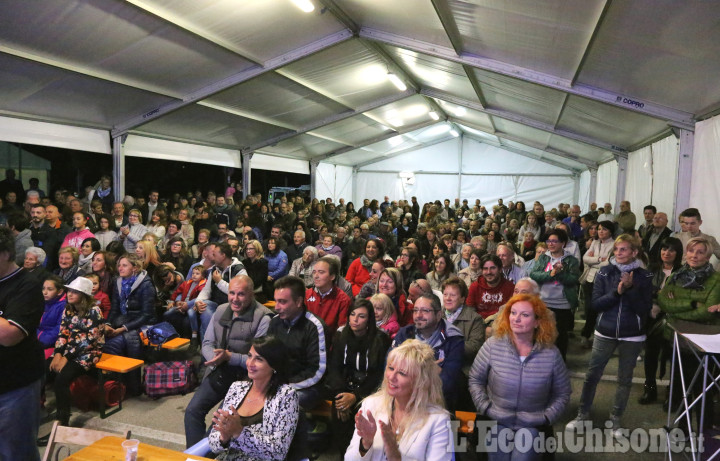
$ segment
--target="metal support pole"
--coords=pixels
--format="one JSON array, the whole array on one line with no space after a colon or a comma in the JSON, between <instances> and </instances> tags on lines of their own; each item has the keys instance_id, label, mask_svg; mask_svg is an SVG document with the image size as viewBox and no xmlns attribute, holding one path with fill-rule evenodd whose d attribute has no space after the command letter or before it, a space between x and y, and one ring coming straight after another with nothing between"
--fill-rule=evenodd
<instances>
[{"instance_id":1,"label":"metal support pole","mask_svg":"<svg viewBox=\"0 0 720 461\"><path fill-rule=\"evenodd\" d=\"M619 213L620 203L625 200L625 195L627 176L627 158L625 157L616 155L615 158L617 162L618 166L617 183L615 204L613 209L616 214Z\"/></svg>"},{"instance_id":2,"label":"metal support pole","mask_svg":"<svg viewBox=\"0 0 720 461\"><path fill-rule=\"evenodd\" d=\"M317 168L320 162L316 160L311 160L310 163L310 196L311 200L316 198L317 193L316 189L317 185L317 180L316 176L317 172Z\"/></svg>"},{"instance_id":3,"label":"metal support pole","mask_svg":"<svg viewBox=\"0 0 720 461\"><path fill-rule=\"evenodd\" d=\"M678 217L681 212L689 207L692 175L694 140L694 132L682 129L679 132L679 146L678 171L676 191L672 224L669 226L677 231L678 221Z\"/></svg>"},{"instance_id":4,"label":"metal support pole","mask_svg":"<svg viewBox=\"0 0 720 461\"><path fill-rule=\"evenodd\" d=\"M243 194L243 198L247 198L251 192L251 160L255 152L242 152L242 160Z\"/></svg>"},{"instance_id":5,"label":"metal support pole","mask_svg":"<svg viewBox=\"0 0 720 461\"><path fill-rule=\"evenodd\" d=\"M458 161L458 177L457 198L462 199L461 195L462 187L463 163L463 151L464 137L462 134L459 138Z\"/></svg>"},{"instance_id":6,"label":"metal support pole","mask_svg":"<svg viewBox=\"0 0 720 461\"><path fill-rule=\"evenodd\" d=\"M123 152L123 145L127 135L120 135L122 136L117 136L112 139L113 171L113 183L114 197L116 201L121 201L125 195L125 158Z\"/></svg>"},{"instance_id":7,"label":"metal support pole","mask_svg":"<svg viewBox=\"0 0 720 461\"><path fill-rule=\"evenodd\" d=\"M589 205L596 201L597 187L597 180L598 168L589 168L590 175L589 194Z\"/></svg>"},{"instance_id":8,"label":"metal support pole","mask_svg":"<svg viewBox=\"0 0 720 461\"><path fill-rule=\"evenodd\" d=\"M358 168L353 168L352 173L352 194L351 199L354 203L358 203L356 199L357 195L357 184Z\"/></svg>"},{"instance_id":9,"label":"metal support pole","mask_svg":"<svg viewBox=\"0 0 720 461\"><path fill-rule=\"evenodd\" d=\"M573 204L578 204L579 200L579 189L580 175L576 173L576 174L573 175Z\"/></svg>"}]
</instances>

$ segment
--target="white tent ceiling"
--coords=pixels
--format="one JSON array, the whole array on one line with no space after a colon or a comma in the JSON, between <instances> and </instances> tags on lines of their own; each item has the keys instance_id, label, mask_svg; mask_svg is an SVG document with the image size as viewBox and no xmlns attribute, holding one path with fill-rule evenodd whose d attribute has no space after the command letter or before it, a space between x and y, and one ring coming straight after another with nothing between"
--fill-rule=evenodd
<instances>
[{"instance_id":1,"label":"white tent ceiling","mask_svg":"<svg viewBox=\"0 0 720 461\"><path fill-rule=\"evenodd\" d=\"M447 138L447 123L474 139L575 171L591 168L667 135L671 127L692 129L695 121L720 111L720 87L713 76L720 74L717 46L720 41L720 2L697 0L341 0L311 0L316 10L304 14L288 0L59 0L47 1L3 0L0 25L0 115L108 130L114 137L131 134L233 150L355 166L401 150L431 144ZM409 88L401 92L387 78L388 71L398 75ZM428 111L435 111L441 119L432 121Z\"/></svg>"}]
</instances>

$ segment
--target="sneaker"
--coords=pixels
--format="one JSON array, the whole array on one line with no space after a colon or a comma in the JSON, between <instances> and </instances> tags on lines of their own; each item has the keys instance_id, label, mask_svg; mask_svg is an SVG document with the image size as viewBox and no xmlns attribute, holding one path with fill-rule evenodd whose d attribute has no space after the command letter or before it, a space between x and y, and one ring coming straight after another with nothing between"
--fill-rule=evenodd
<instances>
[{"instance_id":1,"label":"sneaker","mask_svg":"<svg viewBox=\"0 0 720 461\"><path fill-rule=\"evenodd\" d=\"M37 446L40 447L44 447L48 445L50 436L50 433L47 434L47 435L37 438Z\"/></svg>"},{"instance_id":2,"label":"sneaker","mask_svg":"<svg viewBox=\"0 0 720 461\"><path fill-rule=\"evenodd\" d=\"M584 429L586 421L590 420L589 419L589 414L580 412L576 417L576 418L571 421L566 425L565 429L572 431L580 431Z\"/></svg>"},{"instance_id":3,"label":"sneaker","mask_svg":"<svg viewBox=\"0 0 720 461\"><path fill-rule=\"evenodd\" d=\"M611 430L612 428L612 434L615 439L620 439L627 438L628 434L628 431L622 427L620 421L620 417L615 416L611 416L610 420L606 423Z\"/></svg>"}]
</instances>

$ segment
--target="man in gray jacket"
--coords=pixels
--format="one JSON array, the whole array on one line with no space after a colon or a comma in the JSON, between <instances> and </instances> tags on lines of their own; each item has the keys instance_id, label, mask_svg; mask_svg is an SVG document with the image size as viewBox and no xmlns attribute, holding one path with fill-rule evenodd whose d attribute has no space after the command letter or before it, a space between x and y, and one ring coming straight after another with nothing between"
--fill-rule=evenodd
<instances>
[{"instance_id":1,"label":"man in gray jacket","mask_svg":"<svg viewBox=\"0 0 720 461\"><path fill-rule=\"evenodd\" d=\"M272 314L270 310L255 300L253 281L246 275L238 275L230 280L228 287L228 303L219 306L213 315L202 344L202 355L207 367L204 378L186 409L185 418L186 444L188 448L202 439L206 435L205 417L224 398L232 382L247 377L246 363L252 340L266 335Z\"/></svg>"}]
</instances>

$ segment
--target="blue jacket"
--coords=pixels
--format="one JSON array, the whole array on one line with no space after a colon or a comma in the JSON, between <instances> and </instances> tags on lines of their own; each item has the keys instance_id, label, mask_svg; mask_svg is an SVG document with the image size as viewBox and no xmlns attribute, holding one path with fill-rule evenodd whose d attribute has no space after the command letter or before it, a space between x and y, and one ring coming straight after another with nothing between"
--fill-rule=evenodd
<instances>
[{"instance_id":1,"label":"blue jacket","mask_svg":"<svg viewBox=\"0 0 720 461\"><path fill-rule=\"evenodd\" d=\"M652 273L640 267L633 270L633 286L620 295L616 292L621 276L621 270L612 263L601 268L596 275L594 282L592 301L592 307L599 313L596 325L596 331L605 336L616 338L639 336L645 334L645 322L652 307L653 279Z\"/></svg>"},{"instance_id":2,"label":"blue jacket","mask_svg":"<svg viewBox=\"0 0 720 461\"><path fill-rule=\"evenodd\" d=\"M44 349L50 348L54 348L58 337L61 323L67 301L66 294L60 297L45 303L45 307L44 312L37 330L38 339Z\"/></svg>"},{"instance_id":3,"label":"blue jacket","mask_svg":"<svg viewBox=\"0 0 720 461\"><path fill-rule=\"evenodd\" d=\"M440 378L441 376L446 407L449 411L454 411L461 380L461 371L463 362L464 348L464 339L462 333L458 328L451 324L447 323L445 319L441 319L438 326L441 330L442 338L441 344L434 349L436 359L444 358L440 364L441 370ZM415 326L411 324L400 329L394 339L391 349L397 347L405 341L409 339L416 339L417 332Z\"/></svg>"},{"instance_id":4,"label":"blue jacket","mask_svg":"<svg viewBox=\"0 0 720 461\"><path fill-rule=\"evenodd\" d=\"M274 256L269 253L265 253L264 257L268 262L268 275L274 279L272 280L277 280L282 277L288 274L290 266L287 254L284 251L280 250Z\"/></svg>"},{"instance_id":5,"label":"blue jacket","mask_svg":"<svg viewBox=\"0 0 720 461\"><path fill-rule=\"evenodd\" d=\"M118 277L113 295L111 299L112 303L111 310L108 317L108 321L114 329L125 325L129 331L138 329L144 325L153 324L156 322L155 313L155 307L156 290L146 271L142 271L138 275L136 280L132 287L127 300L127 310L125 315L122 314L120 303L121 303L121 290L122 278Z\"/></svg>"}]
</instances>

